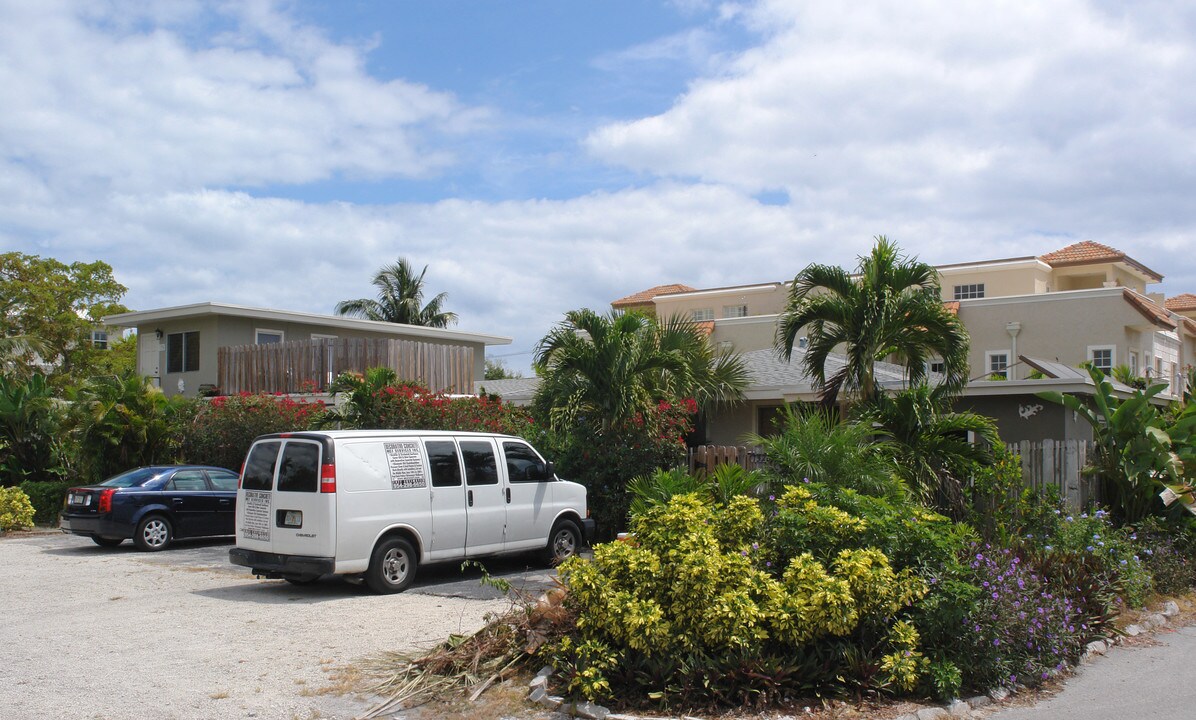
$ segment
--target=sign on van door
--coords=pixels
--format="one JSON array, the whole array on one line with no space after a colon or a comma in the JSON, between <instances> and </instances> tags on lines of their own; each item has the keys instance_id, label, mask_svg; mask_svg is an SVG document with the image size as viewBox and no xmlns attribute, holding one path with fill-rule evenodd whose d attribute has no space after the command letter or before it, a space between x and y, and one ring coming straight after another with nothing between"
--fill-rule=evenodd
<instances>
[{"instance_id":1,"label":"sign on van door","mask_svg":"<svg viewBox=\"0 0 1196 720\"><path fill-rule=\"evenodd\" d=\"M506 497L498 472L496 447L493 441L488 439L463 439L458 442L465 471L467 524L466 535L467 554L497 552L503 549L506 520Z\"/></svg>"}]
</instances>

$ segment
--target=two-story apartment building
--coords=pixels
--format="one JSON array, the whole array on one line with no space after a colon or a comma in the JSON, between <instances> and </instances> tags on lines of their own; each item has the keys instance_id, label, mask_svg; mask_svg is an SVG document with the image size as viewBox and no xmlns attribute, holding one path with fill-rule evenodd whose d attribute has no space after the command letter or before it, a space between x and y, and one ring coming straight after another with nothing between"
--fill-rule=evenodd
<instances>
[{"instance_id":1,"label":"two-story apartment building","mask_svg":"<svg viewBox=\"0 0 1196 720\"><path fill-rule=\"evenodd\" d=\"M346 317L207 302L119 314L104 318L107 327L134 328L137 332L139 373L154 379L168 395L180 394L193 395L206 388L235 391L228 378L266 376L266 384L256 383L255 389L285 392L305 378L323 390L332 375L342 370L364 370L355 365L380 363L394 366L403 350L390 344L394 341L409 341L418 344L410 372L401 374L405 379L421 381L435 389L471 390L473 379L483 377L485 346L509 344L512 338L463 331L398 324ZM290 353L253 353L253 348L276 348L297 343L308 345ZM457 367L438 367L447 358ZM233 355L234 349L246 349L245 354ZM295 377L300 373L312 374L310 378ZM302 362L285 364L296 358Z\"/></svg>"},{"instance_id":2,"label":"two-story apartment building","mask_svg":"<svg viewBox=\"0 0 1196 720\"><path fill-rule=\"evenodd\" d=\"M1086 241L1043 255L938 266L944 303L957 314L971 336L969 363L973 380L965 392L965 406L1018 421L1019 428L1002 421L1002 434L1008 439L1077 436L1062 413L1034 402L1033 393L1046 388L1039 382L1022 382L1040 374L1036 367L1076 367L1087 361L1106 370L1124 364L1136 375L1169 383L1171 392L1180 392L1186 369L1196 361L1196 295L1180 295L1167 301L1148 287L1161 282L1163 276L1116 249ZM713 343L742 352L759 379L748 392L749 407L735 411L735 417L710 422L710 440L717 443L733 443L744 433L765 430L770 409L809 395L809 383L795 362L780 368L763 351L772 349L777 323L789 294L790 282L774 282L703 290L674 285L654 288L611 303L614 309L651 309L659 318L683 314L708 325ZM1057 391L1075 391L1084 384L1081 377L1056 378ZM1057 415L1058 422L1048 428L1042 420ZM804 339L799 337L794 357L800 353ZM1040 359L1033 366L1018 358ZM783 394L773 388L789 387Z\"/></svg>"}]
</instances>

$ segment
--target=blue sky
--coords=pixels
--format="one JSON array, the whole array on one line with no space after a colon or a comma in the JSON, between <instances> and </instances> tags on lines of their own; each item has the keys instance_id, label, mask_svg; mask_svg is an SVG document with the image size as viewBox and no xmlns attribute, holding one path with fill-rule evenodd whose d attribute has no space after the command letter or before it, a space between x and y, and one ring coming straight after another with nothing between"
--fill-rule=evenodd
<instances>
[{"instance_id":1,"label":"blue sky","mask_svg":"<svg viewBox=\"0 0 1196 720\"><path fill-rule=\"evenodd\" d=\"M811 261L853 266L880 233L931 264L1042 254L1083 239L1113 245L1166 276L1162 293L1196 292L1196 94L1196 12L1189 2L1060 0L1042 3L749 1L463 2L272 2L0 0L0 240L7 249L71 260L105 260L129 289L126 305L147 309L207 300L326 313L340 300L371 295L372 272L402 256L423 267L431 293L447 291L461 329L510 336L514 343L492 350L525 371L532 347L568 309L606 308L611 300L654 285L676 282L705 287L789 279Z\"/></svg>"}]
</instances>

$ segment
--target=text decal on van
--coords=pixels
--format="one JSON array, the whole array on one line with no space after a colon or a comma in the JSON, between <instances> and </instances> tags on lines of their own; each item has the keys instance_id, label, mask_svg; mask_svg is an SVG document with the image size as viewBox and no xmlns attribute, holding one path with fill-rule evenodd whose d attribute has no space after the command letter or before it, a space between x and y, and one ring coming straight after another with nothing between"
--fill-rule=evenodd
<instances>
[{"instance_id":1,"label":"text decal on van","mask_svg":"<svg viewBox=\"0 0 1196 720\"><path fill-rule=\"evenodd\" d=\"M386 442L384 446L389 468L391 485L392 489L422 488L427 486L418 442Z\"/></svg>"},{"instance_id":2,"label":"text decal on van","mask_svg":"<svg viewBox=\"0 0 1196 720\"><path fill-rule=\"evenodd\" d=\"M272 495L270 491L244 490L244 506L242 514L243 527L241 529L241 535L247 539L262 541L270 541L270 526L272 502Z\"/></svg>"}]
</instances>

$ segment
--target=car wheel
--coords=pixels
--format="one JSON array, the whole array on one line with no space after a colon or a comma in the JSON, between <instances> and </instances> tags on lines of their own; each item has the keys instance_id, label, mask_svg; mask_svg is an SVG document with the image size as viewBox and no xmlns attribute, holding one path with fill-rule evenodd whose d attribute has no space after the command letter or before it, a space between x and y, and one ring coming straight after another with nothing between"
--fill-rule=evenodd
<instances>
[{"instance_id":1,"label":"car wheel","mask_svg":"<svg viewBox=\"0 0 1196 720\"><path fill-rule=\"evenodd\" d=\"M375 548L370 565L365 575L366 582L373 591L382 594L398 593L407 588L413 582L418 566L418 558L411 544L403 538L393 537L383 541Z\"/></svg>"},{"instance_id":2,"label":"car wheel","mask_svg":"<svg viewBox=\"0 0 1196 720\"><path fill-rule=\"evenodd\" d=\"M122 538L107 537L93 536L92 539L94 543L102 547L109 548L117 547L123 542Z\"/></svg>"},{"instance_id":3,"label":"car wheel","mask_svg":"<svg viewBox=\"0 0 1196 720\"><path fill-rule=\"evenodd\" d=\"M137 549L144 551L158 551L166 548L170 543L173 537L173 531L170 521L161 515L149 515L140 521L133 539Z\"/></svg>"},{"instance_id":4,"label":"car wheel","mask_svg":"<svg viewBox=\"0 0 1196 720\"><path fill-rule=\"evenodd\" d=\"M554 525L549 537L549 541L544 553L545 563L554 566L577 554L582 546L581 535L580 531L575 523L569 520L560 520Z\"/></svg>"}]
</instances>

